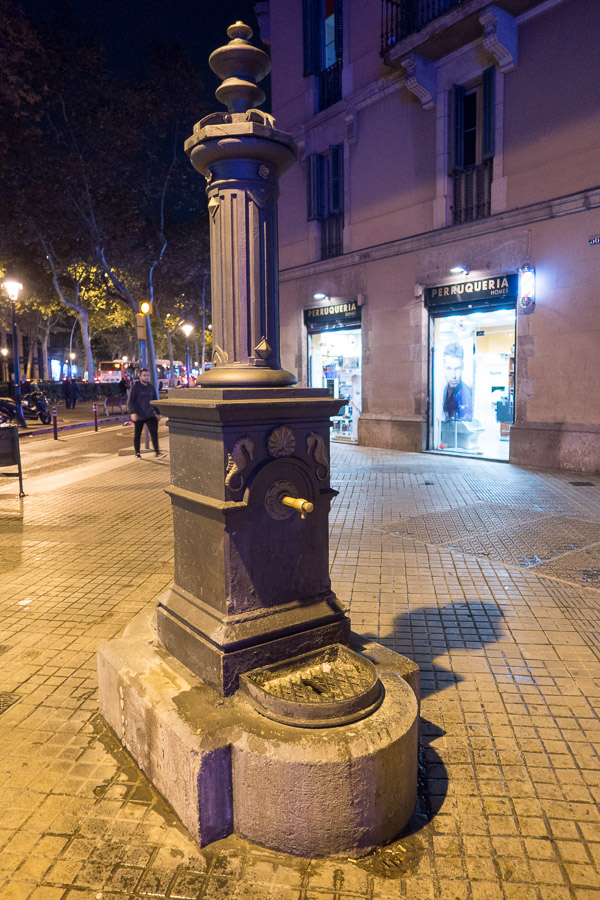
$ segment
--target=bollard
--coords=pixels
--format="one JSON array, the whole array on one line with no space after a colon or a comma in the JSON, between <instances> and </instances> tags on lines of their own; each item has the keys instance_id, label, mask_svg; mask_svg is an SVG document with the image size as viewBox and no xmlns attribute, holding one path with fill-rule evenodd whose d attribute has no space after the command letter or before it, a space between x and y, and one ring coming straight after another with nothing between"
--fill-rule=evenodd
<instances>
[{"instance_id":1,"label":"bollard","mask_svg":"<svg viewBox=\"0 0 600 900\"><path fill-rule=\"evenodd\" d=\"M93 403L94 429L97 433L98 430L98 414L97 403Z\"/></svg>"},{"instance_id":2,"label":"bollard","mask_svg":"<svg viewBox=\"0 0 600 900\"><path fill-rule=\"evenodd\" d=\"M57 414L57 408L53 406L52 410L52 414L53 434L54 440L58 440Z\"/></svg>"}]
</instances>

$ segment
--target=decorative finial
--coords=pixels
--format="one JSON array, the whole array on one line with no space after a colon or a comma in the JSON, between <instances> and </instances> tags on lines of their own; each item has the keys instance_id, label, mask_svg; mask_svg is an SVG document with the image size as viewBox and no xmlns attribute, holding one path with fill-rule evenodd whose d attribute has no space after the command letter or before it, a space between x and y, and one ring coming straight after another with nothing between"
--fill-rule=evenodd
<instances>
[{"instance_id":1,"label":"decorative finial","mask_svg":"<svg viewBox=\"0 0 600 900\"><path fill-rule=\"evenodd\" d=\"M237 38L249 41L253 35L253 31L251 27L244 24L242 21L239 20L227 29L228 36L233 40Z\"/></svg>"},{"instance_id":2,"label":"decorative finial","mask_svg":"<svg viewBox=\"0 0 600 900\"><path fill-rule=\"evenodd\" d=\"M262 104L265 98L264 92L257 85L270 71L270 60L265 52L248 43L253 34L251 28L239 20L228 28L227 33L231 39L229 43L217 49L210 55L209 62L212 70L223 82L215 92L217 99L225 105L230 113L243 113Z\"/></svg>"}]
</instances>

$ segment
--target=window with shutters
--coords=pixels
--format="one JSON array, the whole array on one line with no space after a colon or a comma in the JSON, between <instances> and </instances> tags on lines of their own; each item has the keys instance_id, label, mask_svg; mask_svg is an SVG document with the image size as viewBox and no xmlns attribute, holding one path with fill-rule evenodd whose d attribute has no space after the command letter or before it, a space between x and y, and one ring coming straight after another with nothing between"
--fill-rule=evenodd
<instances>
[{"instance_id":1,"label":"window with shutters","mask_svg":"<svg viewBox=\"0 0 600 900\"><path fill-rule=\"evenodd\" d=\"M460 85L453 85L451 97L452 123L451 169L452 189L452 224L458 224L488 217L491 212L491 190L495 144L495 66L484 70L481 82L471 87Z\"/></svg>"},{"instance_id":2,"label":"window with shutters","mask_svg":"<svg viewBox=\"0 0 600 900\"><path fill-rule=\"evenodd\" d=\"M307 219L319 221L320 228L320 241L321 259L327 259L343 254L344 195L343 178L343 145L332 145L327 154L312 154L307 157Z\"/></svg>"},{"instance_id":3,"label":"window with shutters","mask_svg":"<svg viewBox=\"0 0 600 900\"><path fill-rule=\"evenodd\" d=\"M316 75L317 83L317 111L324 110L341 99L343 31L342 12L342 0L303 0L304 76Z\"/></svg>"}]
</instances>

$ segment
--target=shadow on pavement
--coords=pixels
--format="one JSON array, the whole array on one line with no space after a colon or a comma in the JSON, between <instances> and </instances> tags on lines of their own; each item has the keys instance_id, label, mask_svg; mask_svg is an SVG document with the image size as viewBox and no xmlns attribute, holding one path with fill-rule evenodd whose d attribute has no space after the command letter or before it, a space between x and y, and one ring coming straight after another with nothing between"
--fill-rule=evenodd
<instances>
[{"instance_id":1,"label":"shadow on pavement","mask_svg":"<svg viewBox=\"0 0 600 900\"><path fill-rule=\"evenodd\" d=\"M406 647L406 638L410 635L412 643L412 658L419 664L421 675L421 700L464 680L462 675L434 662L437 657L453 650L477 651L501 638L503 631L503 612L496 603L488 601L467 602L463 601L438 607L424 607L398 617L394 625L394 633L402 646ZM448 790L448 771L432 743L446 733L441 727L421 717L419 768L419 791L415 811L402 836L406 836L433 820L442 807Z\"/></svg>"},{"instance_id":2,"label":"shadow on pavement","mask_svg":"<svg viewBox=\"0 0 600 900\"><path fill-rule=\"evenodd\" d=\"M462 675L434 662L435 658L453 650L478 650L502 637L503 612L494 602L479 602L469 603L463 601L441 607L423 607L396 618L393 629L398 652L404 653L418 663L421 671L421 700L464 680ZM416 870L425 851L424 841L427 829L443 807L448 791L448 771L441 757L435 748L434 742L446 734L443 728L421 716L417 801L411 818L396 840L364 859L357 861L357 865L371 874L398 880Z\"/></svg>"}]
</instances>

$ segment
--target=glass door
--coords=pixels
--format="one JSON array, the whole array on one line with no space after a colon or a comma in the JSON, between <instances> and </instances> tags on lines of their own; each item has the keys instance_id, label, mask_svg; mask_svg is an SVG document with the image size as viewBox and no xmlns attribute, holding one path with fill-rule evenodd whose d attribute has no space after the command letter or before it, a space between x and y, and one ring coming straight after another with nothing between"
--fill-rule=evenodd
<instances>
[{"instance_id":1,"label":"glass door","mask_svg":"<svg viewBox=\"0 0 600 900\"><path fill-rule=\"evenodd\" d=\"M362 378L361 374L362 344L360 329L341 329L334 331L329 331L309 334L309 383L311 387L327 388L332 397L346 399L346 404L332 420L332 437L352 441L358 441L358 419L362 410Z\"/></svg>"},{"instance_id":2,"label":"glass door","mask_svg":"<svg viewBox=\"0 0 600 900\"><path fill-rule=\"evenodd\" d=\"M430 408L432 412L430 448L447 452L482 456L491 459L509 460L510 428L514 418L515 309L472 312L466 315L455 314L433 318L431 361L432 359Z\"/></svg>"}]
</instances>

